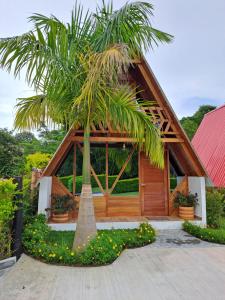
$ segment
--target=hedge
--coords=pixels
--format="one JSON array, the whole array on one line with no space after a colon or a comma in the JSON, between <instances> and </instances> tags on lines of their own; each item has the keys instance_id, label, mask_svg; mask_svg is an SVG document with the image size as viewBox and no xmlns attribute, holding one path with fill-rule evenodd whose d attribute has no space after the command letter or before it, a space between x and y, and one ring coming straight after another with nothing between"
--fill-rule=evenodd
<instances>
[{"instance_id":1,"label":"hedge","mask_svg":"<svg viewBox=\"0 0 225 300\"><path fill-rule=\"evenodd\" d=\"M119 180L113 192L114 193L119 193L134 192L139 190L139 179L137 178L133 178L129 179L123 179ZM73 176L67 176L63 177L60 177L60 181L72 192L73 188ZM80 193L81 192L82 182L82 176L76 176L76 193ZM105 187L106 176L105 174L101 174L97 176L99 177L98 178L104 189ZM111 187L117 177L117 175L111 175L108 177L109 183L109 187ZM98 185L94 177L92 175L91 180L92 188L94 188L98 187Z\"/></svg>"},{"instance_id":2,"label":"hedge","mask_svg":"<svg viewBox=\"0 0 225 300\"><path fill-rule=\"evenodd\" d=\"M191 224L191 223L186 221L183 225L183 229L190 234L196 237L205 241L222 244L225 244L225 230L223 229L204 228L202 228L196 225Z\"/></svg>"}]
</instances>

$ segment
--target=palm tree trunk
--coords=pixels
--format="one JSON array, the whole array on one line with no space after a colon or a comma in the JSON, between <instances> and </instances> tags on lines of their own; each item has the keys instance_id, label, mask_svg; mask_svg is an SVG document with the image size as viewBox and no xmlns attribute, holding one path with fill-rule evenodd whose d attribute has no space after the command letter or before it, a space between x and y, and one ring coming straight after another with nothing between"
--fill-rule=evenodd
<instances>
[{"instance_id":1,"label":"palm tree trunk","mask_svg":"<svg viewBox=\"0 0 225 300\"><path fill-rule=\"evenodd\" d=\"M79 206L78 218L77 223L76 231L73 246L73 250L79 251L85 248L89 241L95 237L97 233L95 216L94 209L92 192L91 183L90 157L90 127L88 123L84 132L84 144L83 155L82 184L82 188Z\"/></svg>"}]
</instances>

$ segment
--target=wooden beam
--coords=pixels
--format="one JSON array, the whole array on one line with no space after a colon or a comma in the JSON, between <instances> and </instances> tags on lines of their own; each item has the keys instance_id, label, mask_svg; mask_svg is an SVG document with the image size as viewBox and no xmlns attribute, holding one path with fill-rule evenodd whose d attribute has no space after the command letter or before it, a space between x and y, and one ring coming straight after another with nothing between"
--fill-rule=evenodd
<instances>
[{"instance_id":1,"label":"wooden beam","mask_svg":"<svg viewBox=\"0 0 225 300\"><path fill-rule=\"evenodd\" d=\"M101 184L101 183L98 178L91 164L90 165L91 172L97 183L103 195L105 194L105 192ZM79 143L78 144L79 150L80 150L83 155L83 149Z\"/></svg>"},{"instance_id":2,"label":"wooden beam","mask_svg":"<svg viewBox=\"0 0 225 300\"><path fill-rule=\"evenodd\" d=\"M129 155L121 169L112 186L110 190L109 191L110 195L111 194L115 187L117 183L124 171L132 156L136 148L136 145L135 145Z\"/></svg>"},{"instance_id":3,"label":"wooden beam","mask_svg":"<svg viewBox=\"0 0 225 300\"><path fill-rule=\"evenodd\" d=\"M108 143L106 143L106 193L108 193L108 186L109 188L108 183L108 176L109 166L108 161L109 163L108 157L109 159L108 152Z\"/></svg>"},{"instance_id":4,"label":"wooden beam","mask_svg":"<svg viewBox=\"0 0 225 300\"><path fill-rule=\"evenodd\" d=\"M104 143L108 142L109 143L133 143L137 142L137 139L128 137L95 137L97 136L93 137L94 136L90 137L90 142L95 142ZM161 138L162 142L179 143L185 142L184 141L184 140L179 138ZM75 136L71 138L72 141L81 142L83 142L83 136Z\"/></svg>"}]
</instances>

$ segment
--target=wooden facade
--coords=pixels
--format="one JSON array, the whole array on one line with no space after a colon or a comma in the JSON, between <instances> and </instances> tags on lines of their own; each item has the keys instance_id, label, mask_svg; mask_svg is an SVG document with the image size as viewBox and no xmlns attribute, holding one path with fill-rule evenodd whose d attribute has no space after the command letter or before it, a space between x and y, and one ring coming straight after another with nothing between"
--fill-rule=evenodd
<instances>
[{"instance_id":1,"label":"wooden facade","mask_svg":"<svg viewBox=\"0 0 225 300\"><path fill-rule=\"evenodd\" d=\"M104 146L106 150L106 181L104 189L92 166L91 171L98 185L102 195L94 196L94 203L96 216L102 217L131 216L168 216L177 213L173 208L174 192L170 192L170 183L169 179L171 164L177 172L177 176L184 178L176 187L176 191L188 192L188 186L185 180L188 176L205 176L206 174L187 137L180 125L170 105L152 72L145 59L134 63L131 67L128 78L129 82L140 90L140 97L144 99L154 100L155 105L145 109L146 113L152 118L153 122L160 130L162 139L164 146L164 153L165 165L164 169L160 169L152 165L149 159L145 156L143 152L139 152L138 157L139 194L132 196L117 196L112 194L113 190L118 182L124 171L136 148L135 139L131 138L126 132L122 132L120 128L111 128L110 120L105 127L100 121L98 126L91 124L91 135L90 140L92 144ZM83 130L79 128L71 128L58 149L47 167L43 172L43 176L52 176L52 193L56 193L61 194L70 193L67 189L55 176L60 167L71 149L79 149L82 153L83 134ZM109 188L108 179L108 168L109 164L108 153L109 146L113 145L115 146L122 143L128 145L130 152L126 160L112 186ZM73 166L73 174L74 178L72 195L76 194L75 186L76 180L76 151L74 151ZM79 201L79 196L76 196L76 201ZM74 211L73 215L75 218L76 214Z\"/></svg>"}]
</instances>

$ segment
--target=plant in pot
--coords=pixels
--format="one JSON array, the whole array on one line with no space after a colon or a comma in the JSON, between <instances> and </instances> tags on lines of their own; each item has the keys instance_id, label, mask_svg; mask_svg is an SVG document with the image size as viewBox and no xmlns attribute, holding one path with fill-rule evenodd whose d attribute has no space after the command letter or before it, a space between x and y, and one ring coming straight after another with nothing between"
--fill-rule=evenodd
<instances>
[{"instance_id":1,"label":"plant in pot","mask_svg":"<svg viewBox=\"0 0 225 300\"><path fill-rule=\"evenodd\" d=\"M75 202L72 196L68 195L63 195L53 194L52 197L52 206L50 210L52 211L52 221L58 223L65 222L69 221L69 212L75 208Z\"/></svg>"},{"instance_id":2,"label":"plant in pot","mask_svg":"<svg viewBox=\"0 0 225 300\"><path fill-rule=\"evenodd\" d=\"M179 217L185 220L193 220L194 218L194 208L197 204L198 202L198 198L197 194L192 194L190 193L186 195L180 192L178 192L175 199L174 203L174 207L177 208L179 208Z\"/></svg>"}]
</instances>

